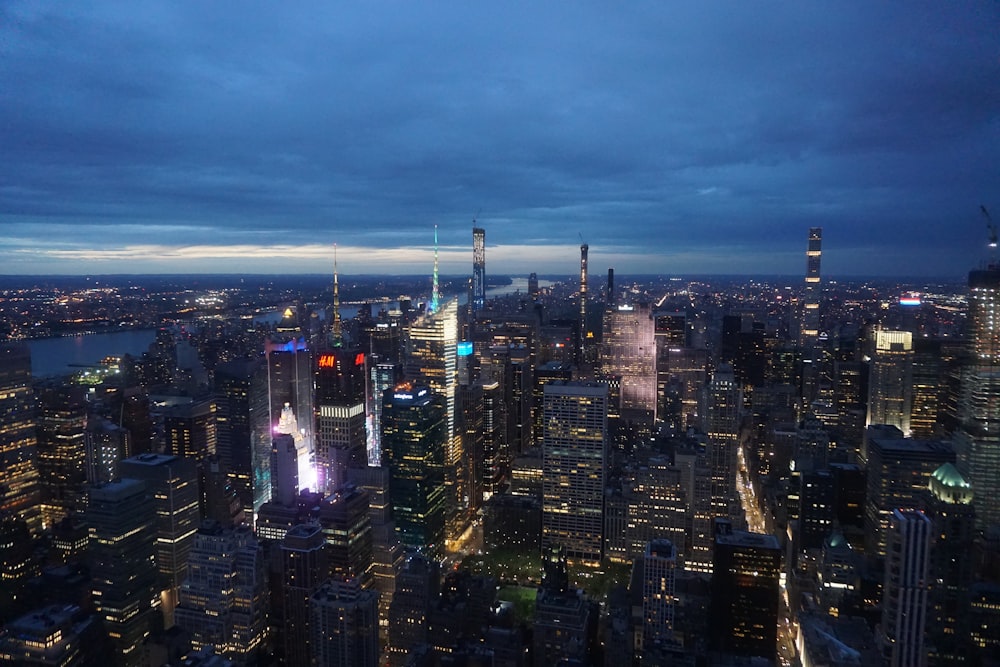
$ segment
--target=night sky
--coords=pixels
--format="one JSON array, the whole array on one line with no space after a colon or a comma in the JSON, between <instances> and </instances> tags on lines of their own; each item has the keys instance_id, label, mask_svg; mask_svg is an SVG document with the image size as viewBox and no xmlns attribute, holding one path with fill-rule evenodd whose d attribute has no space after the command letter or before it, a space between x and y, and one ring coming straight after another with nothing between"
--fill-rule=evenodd
<instances>
[{"instance_id":1,"label":"night sky","mask_svg":"<svg viewBox=\"0 0 1000 667\"><path fill-rule=\"evenodd\" d=\"M474 2L0 2L0 273L332 272L332 244L337 243L340 273L430 273L434 224L439 226L442 273L470 273L472 219L486 228L488 273L574 273L581 236L589 243L592 269L632 273L804 273L808 227L824 227L824 275L960 276L986 258L987 225L978 208L984 203L1000 225L1000 4L993 2L632 2L622 3Z\"/></svg>"}]
</instances>

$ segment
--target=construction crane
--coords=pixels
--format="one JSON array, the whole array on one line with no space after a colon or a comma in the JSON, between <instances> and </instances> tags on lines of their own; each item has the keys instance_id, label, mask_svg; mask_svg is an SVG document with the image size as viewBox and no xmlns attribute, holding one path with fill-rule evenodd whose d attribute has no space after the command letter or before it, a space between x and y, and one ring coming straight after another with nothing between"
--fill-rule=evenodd
<instances>
[{"instance_id":1,"label":"construction crane","mask_svg":"<svg viewBox=\"0 0 1000 667\"><path fill-rule=\"evenodd\" d=\"M995 250L998 246L998 237L997 226L993 222L989 213L985 206L981 204L980 209L982 214L986 220L987 228L989 231L989 247Z\"/></svg>"}]
</instances>

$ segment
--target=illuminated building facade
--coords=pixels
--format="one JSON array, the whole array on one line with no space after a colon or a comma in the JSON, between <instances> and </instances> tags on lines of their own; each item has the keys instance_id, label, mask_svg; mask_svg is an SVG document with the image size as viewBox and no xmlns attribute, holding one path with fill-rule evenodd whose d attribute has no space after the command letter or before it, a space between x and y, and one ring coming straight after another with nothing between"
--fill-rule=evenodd
<instances>
[{"instance_id":1,"label":"illuminated building facade","mask_svg":"<svg viewBox=\"0 0 1000 667\"><path fill-rule=\"evenodd\" d=\"M474 313L482 310L485 304L485 284L486 280L485 269L485 230L474 226L473 231L473 266L472 289L472 308Z\"/></svg>"},{"instance_id":2,"label":"illuminated building facade","mask_svg":"<svg viewBox=\"0 0 1000 667\"><path fill-rule=\"evenodd\" d=\"M742 391L729 365L721 365L714 375L708 387L705 420L708 439L708 460L711 473L711 502L713 516L734 519L741 515L742 511L737 490L738 450L738 434L742 396Z\"/></svg>"},{"instance_id":3,"label":"illuminated building facade","mask_svg":"<svg viewBox=\"0 0 1000 667\"><path fill-rule=\"evenodd\" d=\"M216 406L216 449L221 466L236 492L247 517L252 517L262 504L270 500L270 462L271 434L266 377L266 368L256 361L231 361L218 365L214 375L214 398Z\"/></svg>"},{"instance_id":4,"label":"illuminated building facade","mask_svg":"<svg viewBox=\"0 0 1000 667\"><path fill-rule=\"evenodd\" d=\"M404 384L385 394L383 410L383 457L390 470L390 497L397 532L402 544L434 554L443 549L445 533L446 490L445 485L445 448L447 437L447 412L440 397L425 386Z\"/></svg>"},{"instance_id":5,"label":"illuminated building facade","mask_svg":"<svg viewBox=\"0 0 1000 667\"><path fill-rule=\"evenodd\" d=\"M972 271L969 275L969 309L967 322L968 362L962 370L958 401L958 429L955 435L959 470L975 490L973 504L979 529L1000 523L1000 421L997 417L1000 412L1000 267L994 264L985 270Z\"/></svg>"},{"instance_id":6,"label":"illuminated building facade","mask_svg":"<svg viewBox=\"0 0 1000 667\"><path fill-rule=\"evenodd\" d=\"M368 427L368 463L372 466L382 466L382 412L383 404L382 397L386 391L393 388L399 380L401 369L397 363L384 361L376 357L369 365L370 380L369 409L370 421Z\"/></svg>"},{"instance_id":7,"label":"illuminated building facade","mask_svg":"<svg viewBox=\"0 0 1000 667\"><path fill-rule=\"evenodd\" d=\"M31 364L30 351L26 345L0 345L0 513L8 512L18 516L26 521L31 531L36 532L41 529L40 494L35 423L34 395L31 380Z\"/></svg>"},{"instance_id":8,"label":"illuminated building facade","mask_svg":"<svg viewBox=\"0 0 1000 667\"><path fill-rule=\"evenodd\" d=\"M446 419L446 430L444 450L445 514L447 519L458 519L464 515L467 508L467 480L462 477L463 441L458 425L457 403L458 381L457 347L458 343L458 299L451 299L435 311L423 315L410 325L408 331L404 369L404 377L414 383L426 386L443 399ZM465 527L449 521L449 536L456 536Z\"/></svg>"},{"instance_id":9,"label":"illuminated building facade","mask_svg":"<svg viewBox=\"0 0 1000 667\"><path fill-rule=\"evenodd\" d=\"M368 463L368 446L366 400L366 354L361 351L342 348L321 351L316 358L315 389L316 423L315 434L317 481L317 489L327 493L337 491L346 484L348 467L365 467Z\"/></svg>"},{"instance_id":10,"label":"illuminated building facade","mask_svg":"<svg viewBox=\"0 0 1000 667\"><path fill-rule=\"evenodd\" d=\"M601 358L602 372L605 376L616 375L621 376L621 408L623 416L632 416L651 422L655 415L656 403L656 348L653 322L649 304L621 305L605 311L603 323L603 346Z\"/></svg>"},{"instance_id":11,"label":"illuminated building facade","mask_svg":"<svg viewBox=\"0 0 1000 667\"><path fill-rule=\"evenodd\" d=\"M913 350L912 333L907 331L890 331L880 329L876 331L869 380L868 418L866 425L879 424L886 424L898 427L906 436L910 436L910 423L912 407L913 377Z\"/></svg>"},{"instance_id":12,"label":"illuminated building facade","mask_svg":"<svg viewBox=\"0 0 1000 667\"><path fill-rule=\"evenodd\" d=\"M141 642L161 625L160 608L161 600L155 554L157 523L153 494L141 480L123 479L91 488L86 515L90 533L92 591L95 607L103 618L105 627L114 647L118 664L136 666L143 664Z\"/></svg>"},{"instance_id":13,"label":"illuminated building facade","mask_svg":"<svg viewBox=\"0 0 1000 667\"><path fill-rule=\"evenodd\" d=\"M803 369L802 374L803 402L807 405L815 398L820 374L819 332L820 322L819 314L820 298L820 272L821 262L822 228L816 227L809 229L807 252L807 266L805 280L805 293L803 301L803 310L800 341L802 350Z\"/></svg>"},{"instance_id":14,"label":"illuminated building facade","mask_svg":"<svg viewBox=\"0 0 1000 667\"><path fill-rule=\"evenodd\" d=\"M163 592L161 609L166 621L166 627L170 627L173 610L177 603L178 590L187 573L188 557L200 522L199 505L198 471L194 460L164 454L141 454L121 461L119 467L120 477L142 480L153 495L156 515L156 562L160 575L160 585Z\"/></svg>"},{"instance_id":15,"label":"illuminated building facade","mask_svg":"<svg viewBox=\"0 0 1000 667\"><path fill-rule=\"evenodd\" d=\"M197 651L206 646L213 646L216 652L239 663L249 662L260 650L266 636L266 613L268 597L266 582L266 567L263 550L248 526L224 527L216 522L205 522L195 534L189 558L189 572L180 590L180 603L175 612L175 623L191 633L192 648Z\"/></svg>"},{"instance_id":16,"label":"illuminated building facade","mask_svg":"<svg viewBox=\"0 0 1000 667\"><path fill-rule=\"evenodd\" d=\"M311 354L303 338L292 338L286 342L268 341L265 345L267 367L269 406L269 420L272 433L293 434L298 452L299 484L303 488L317 489L316 479L313 424L314 412L313 369Z\"/></svg>"},{"instance_id":17,"label":"illuminated building facade","mask_svg":"<svg viewBox=\"0 0 1000 667\"><path fill-rule=\"evenodd\" d=\"M607 387L603 384L579 382L551 382L544 387L542 463L543 506L542 523L542 549L547 550L562 547L568 558L589 564L599 565L602 557L603 525L603 502L607 461Z\"/></svg>"},{"instance_id":18,"label":"illuminated building facade","mask_svg":"<svg viewBox=\"0 0 1000 667\"><path fill-rule=\"evenodd\" d=\"M38 392L39 406L37 435L38 439L38 465L42 490L41 512L43 525L49 528L66 516L83 511L84 499L83 486L86 482L85 463L85 437L88 409L83 392L83 387L50 385L42 387Z\"/></svg>"}]
</instances>

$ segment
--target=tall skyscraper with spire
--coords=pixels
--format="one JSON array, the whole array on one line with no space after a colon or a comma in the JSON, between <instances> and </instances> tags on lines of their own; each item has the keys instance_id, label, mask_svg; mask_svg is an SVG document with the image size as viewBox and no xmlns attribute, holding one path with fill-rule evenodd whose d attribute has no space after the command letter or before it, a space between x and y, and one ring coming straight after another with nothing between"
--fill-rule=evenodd
<instances>
[{"instance_id":1,"label":"tall skyscraper with spire","mask_svg":"<svg viewBox=\"0 0 1000 667\"><path fill-rule=\"evenodd\" d=\"M473 271L472 294L472 308L473 312L478 312L485 306L485 229L473 226Z\"/></svg>"},{"instance_id":2,"label":"tall skyscraper with spire","mask_svg":"<svg viewBox=\"0 0 1000 667\"><path fill-rule=\"evenodd\" d=\"M817 349L819 337L820 266L821 262L822 228L814 227L809 229L807 252L807 269L805 279L805 291L800 338L803 359L802 392L803 403L809 404L815 397L820 373L818 367L820 356Z\"/></svg>"},{"instance_id":3,"label":"tall skyscraper with spire","mask_svg":"<svg viewBox=\"0 0 1000 667\"><path fill-rule=\"evenodd\" d=\"M331 343L335 346L339 346L343 344L342 333L342 327L340 311L338 274L337 259L337 245L334 243L334 270L333 293L333 315L331 329Z\"/></svg>"},{"instance_id":4,"label":"tall skyscraper with spire","mask_svg":"<svg viewBox=\"0 0 1000 667\"><path fill-rule=\"evenodd\" d=\"M438 242L438 228L435 224L434 231L434 262L432 282L432 292L430 304L428 309L431 314L437 311L440 303L439 278L439 265Z\"/></svg>"},{"instance_id":5,"label":"tall skyscraper with spire","mask_svg":"<svg viewBox=\"0 0 1000 667\"><path fill-rule=\"evenodd\" d=\"M587 298L587 285L588 271L587 267L589 246L586 242L580 246L581 254L580 287L580 300L579 307L580 311L579 324L579 331L577 357L578 363L584 361L587 344L586 306Z\"/></svg>"},{"instance_id":6,"label":"tall skyscraper with spire","mask_svg":"<svg viewBox=\"0 0 1000 667\"><path fill-rule=\"evenodd\" d=\"M996 419L1000 411L1000 264L993 259L986 268L970 272L967 328L968 350L967 361L962 370L957 408L959 425L955 437L959 471L976 492L972 502L975 510L977 528L1000 524L1000 419Z\"/></svg>"}]
</instances>

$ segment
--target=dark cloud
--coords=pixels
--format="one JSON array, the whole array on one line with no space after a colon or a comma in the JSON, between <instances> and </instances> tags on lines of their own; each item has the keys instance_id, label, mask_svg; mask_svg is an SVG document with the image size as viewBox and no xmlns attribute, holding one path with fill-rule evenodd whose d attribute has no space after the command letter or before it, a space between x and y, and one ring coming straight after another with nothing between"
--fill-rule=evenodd
<instances>
[{"instance_id":1,"label":"dark cloud","mask_svg":"<svg viewBox=\"0 0 1000 667\"><path fill-rule=\"evenodd\" d=\"M795 3L786 7L730 3L705 7L642 2L621 8L585 3L568 7L542 3L452 7L431 3L296 4L292 9L254 3L64 4L9 2L0 7L0 147L0 224L11 230L0 254L18 242L19 271L30 272L32 251L53 240L84 249L135 244L280 244L290 237L369 248L427 245L434 223L448 246L465 244L477 211L493 246L540 244L563 250L585 236L596 254L636 255L635 273L655 270L800 272L807 227L825 226L825 269L842 273L920 272L959 275L973 262L984 239L979 203L1000 207L995 179L1000 170L1000 9L990 3L888 5ZM78 257L59 265L68 272L89 270ZM545 270L513 263L496 271Z\"/></svg>"}]
</instances>

